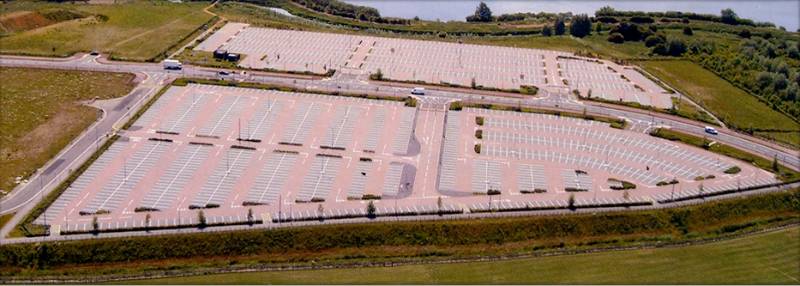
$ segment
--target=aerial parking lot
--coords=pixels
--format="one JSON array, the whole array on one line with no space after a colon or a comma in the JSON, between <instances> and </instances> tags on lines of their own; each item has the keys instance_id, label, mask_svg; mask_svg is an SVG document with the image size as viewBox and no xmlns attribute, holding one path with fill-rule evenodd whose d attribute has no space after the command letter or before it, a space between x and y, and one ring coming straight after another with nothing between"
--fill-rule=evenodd
<instances>
[{"instance_id":1,"label":"aerial parking lot","mask_svg":"<svg viewBox=\"0 0 800 286\"><path fill-rule=\"evenodd\" d=\"M239 23L229 23L194 48L210 52L221 50L242 55L239 66L254 69L264 69L324 74L332 70L349 70L365 74L374 74L380 70L384 80L453 85L468 87L474 86L512 91L528 85L559 92L577 92L584 97L590 96L612 101L634 102L644 105L667 109L672 106L671 95L631 67L619 65L608 61L577 57L570 53L544 50L390 38L258 28Z\"/></svg>"},{"instance_id":2,"label":"aerial parking lot","mask_svg":"<svg viewBox=\"0 0 800 286\"><path fill-rule=\"evenodd\" d=\"M105 152L36 221L52 225L55 234L92 232L95 218L100 230L123 230L150 227L196 226L202 209L206 224L241 224L257 221L267 224L301 220L357 218L366 216L368 202L373 201L376 215L381 216L566 208L572 196L577 207L649 204L776 182L771 173L703 150L676 144L639 133L611 128L607 123L550 115L466 108L461 111L448 111L445 104L424 103L416 108L405 106L404 102L206 85L172 86Z\"/></svg>"}]
</instances>

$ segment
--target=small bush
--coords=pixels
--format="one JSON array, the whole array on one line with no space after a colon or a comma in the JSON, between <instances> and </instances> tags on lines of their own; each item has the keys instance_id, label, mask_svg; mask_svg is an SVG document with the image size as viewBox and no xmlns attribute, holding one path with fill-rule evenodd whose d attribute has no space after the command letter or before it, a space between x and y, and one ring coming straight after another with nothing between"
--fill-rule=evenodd
<instances>
[{"instance_id":1,"label":"small bush","mask_svg":"<svg viewBox=\"0 0 800 286\"><path fill-rule=\"evenodd\" d=\"M724 171L725 174L736 174L740 172L741 171L740 167L736 166L732 166Z\"/></svg>"},{"instance_id":2,"label":"small bush","mask_svg":"<svg viewBox=\"0 0 800 286\"><path fill-rule=\"evenodd\" d=\"M475 119L475 123L480 126L483 126L484 124L484 117L480 116L477 116Z\"/></svg>"}]
</instances>

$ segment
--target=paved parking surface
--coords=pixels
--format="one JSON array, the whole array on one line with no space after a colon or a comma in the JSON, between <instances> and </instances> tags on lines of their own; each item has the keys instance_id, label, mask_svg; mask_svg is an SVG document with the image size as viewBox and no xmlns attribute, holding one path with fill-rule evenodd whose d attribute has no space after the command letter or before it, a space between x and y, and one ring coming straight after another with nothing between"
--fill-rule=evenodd
<instances>
[{"instance_id":1,"label":"paved parking surface","mask_svg":"<svg viewBox=\"0 0 800 286\"><path fill-rule=\"evenodd\" d=\"M612 62L576 57L569 53L535 49L528 49L377 37L257 28L239 23L229 23L194 49L205 51L213 51L219 48L244 55L239 65L246 68L325 73L331 69L357 71L364 75L381 71L386 79L405 81L421 81L426 83L471 86L473 81L479 86L506 89L517 89L525 85L558 90L579 90L581 94L616 101L627 101L664 108L671 107L671 95L632 68L618 65Z\"/></svg>"},{"instance_id":2,"label":"paved parking surface","mask_svg":"<svg viewBox=\"0 0 800 286\"><path fill-rule=\"evenodd\" d=\"M158 227L197 224L199 210L203 210L208 224L244 223L251 219L272 222L348 218L366 215L367 197L381 197L375 201L376 215L405 215L564 208L574 193L576 207L599 207L666 202L684 197L775 183L771 174L739 162L698 149L680 145L638 133L610 128L607 124L555 116L474 109L447 111L445 98L421 98L416 108L407 107L401 102L191 84L185 87L172 87L55 202L36 222L51 224L55 233L89 231L96 216L102 230L121 229L145 226ZM624 181L637 184L628 194L610 189ZM736 165L743 170L734 176L723 172ZM675 178L680 184L658 186Z\"/></svg>"}]
</instances>

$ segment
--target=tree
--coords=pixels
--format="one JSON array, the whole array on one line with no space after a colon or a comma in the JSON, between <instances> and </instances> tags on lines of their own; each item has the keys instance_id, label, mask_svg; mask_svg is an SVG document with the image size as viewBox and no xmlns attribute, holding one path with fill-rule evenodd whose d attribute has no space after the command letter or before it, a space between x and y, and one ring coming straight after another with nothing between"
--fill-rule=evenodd
<instances>
[{"instance_id":1,"label":"tree","mask_svg":"<svg viewBox=\"0 0 800 286\"><path fill-rule=\"evenodd\" d=\"M198 212L198 225L201 229L206 227L207 225L207 223L206 218L203 211L202 210Z\"/></svg>"},{"instance_id":2,"label":"tree","mask_svg":"<svg viewBox=\"0 0 800 286\"><path fill-rule=\"evenodd\" d=\"M150 213L147 213L145 217L145 228L148 232L149 231L151 219L151 217Z\"/></svg>"},{"instance_id":3,"label":"tree","mask_svg":"<svg viewBox=\"0 0 800 286\"><path fill-rule=\"evenodd\" d=\"M626 40L625 39L622 34L618 33L611 33L608 38L607 40L610 42L617 43L622 43Z\"/></svg>"},{"instance_id":4,"label":"tree","mask_svg":"<svg viewBox=\"0 0 800 286\"><path fill-rule=\"evenodd\" d=\"M247 222L249 225L253 225L254 223L254 216L252 208L250 208L248 209L247 218Z\"/></svg>"},{"instance_id":5,"label":"tree","mask_svg":"<svg viewBox=\"0 0 800 286\"><path fill-rule=\"evenodd\" d=\"M370 79L375 80L383 80L383 74L381 69L380 68L376 70L376 72L370 75Z\"/></svg>"},{"instance_id":6,"label":"tree","mask_svg":"<svg viewBox=\"0 0 800 286\"><path fill-rule=\"evenodd\" d=\"M376 217L376 208L373 201L371 200L370 200L367 206L367 210L366 208L368 218L373 219Z\"/></svg>"},{"instance_id":7,"label":"tree","mask_svg":"<svg viewBox=\"0 0 800 286\"><path fill-rule=\"evenodd\" d=\"M602 32L602 24L599 22L595 24L595 28L594 29L596 33L598 33Z\"/></svg>"},{"instance_id":8,"label":"tree","mask_svg":"<svg viewBox=\"0 0 800 286\"><path fill-rule=\"evenodd\" d=\"M684 26L683 33L684 35L688 35L689 36L693 35L693 31L691 27L687 26L685 28Z\"/></svg>"},{"instance_id":9,"label":"tree","mask_svg":"<svg viewBox=\"0 0 800 286\"><path fill-rule=\"evenodd\" d=\"M581 15L574 16L571 23L570 30L570 35L581 38L591 34L591 21L586 14L579 14Z\"/></svg>"},{"instance_id":10,"label":"tree","mask_svg":"<svg viewBox=\"0 0 800 286\"><path fill-rule=\"evenodd\" d=\"M730 8L726 8L721 11L721 22L728 24L734 25L738 24L738 17L736 13L731 9Z\"/></svg>"},{"instance_id":11,"label":"tree","mask_svg":"<svg viewBox=\"0 0 800 286\"><path fill-rule=\"evenodd\" d=\"M100 228L99 224L98 219L95 215L92 220L92 232L95 236L96 235L99 233Z\"/></svg>"},{"instance_id":12,"label":"tree","mask_svg":"<svg viewBox=\"0 0 800 286\"><path fill-rule=\"evenodd\" d=\"M318 208L317 211L319 219L321 222L324 218L324 212L325 212L323 204L319 203L321 204L318 204Z\"/></svg>"},{"instance_id":13,"label":"tree","mask_svg":"<svg viewBox=\"0 0 800 286\"><path fill-rule=\"evenodd\" d=\"M575 210L575 199L574 194L571 193L569 198L568 201L568 208L571 210Z\"/></svg>"},{"instance_id":14,"label":"tree","mask_svg":"<svg viewBox=\"0 0 800 286\"><path fill-rule=\"evenodd\" d=\"M777 155L775 155L772 162L772 170L776 172L780 171L779 170L779 164L777 159Z\"/></svg>"},{"instance_id":15,"label":"tree","mask_svg":"<svg viewBox=\"0 0 800 286\"><path fill-rule=\"evenodd\" d=\"M565 27L564 18L561 16L560 16L556 18L554 25L554 31L555 35L562 35L564 34L566 29Z\"/></svg>"},{"instance_id":16,"label":"tree","mask_svg":"<svg viewBox=\"0 0 800 286\"><path fill-rule=\"evenodd\" d=\"M542 35L546 37L551 37L553 32L551 26L547 25L543 27L542 31Z\"/></svg>"},{"instance_id":17,"label":"tree","mask_svg":"<svg viewBox=\"0 0 800 286\"><path fill-rule=\"evenodd\" d=\"M474 77L472 77L471 80L471 87L472 89L476 89L477 87L477 85Z\"/></svg>"},{"instance_id":18,"label":"tree","mask_svg":"<svg viewBox=\"0 0 800 286\"><path fill-rule=\"evenodd\" d=\"M494 19L492 17L492 13L490 9L484 2L480 2L478 6L475 11L474 15L467 17L467 21L470 22L490 22Z\"/></svg>"}]
</instances>

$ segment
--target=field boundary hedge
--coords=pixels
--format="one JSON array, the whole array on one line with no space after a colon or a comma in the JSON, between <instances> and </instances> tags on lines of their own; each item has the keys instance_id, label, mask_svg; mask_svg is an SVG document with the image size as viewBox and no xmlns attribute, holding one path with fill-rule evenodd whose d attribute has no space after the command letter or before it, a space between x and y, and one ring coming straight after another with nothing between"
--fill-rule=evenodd
<instances>
[{"instance_id":1,"label":"field boundary hedge","mask_svg":"<svg viewBox=\"0 0 800 286\"><path fill-rule=\"evenodd\" d=\"M581 245L608 244L621 247L637 242L671 242L695 238L711 238L770 225L796 223L800 220L800 189L724 200L692 206L641 211L627 211L597 214L559 215L437 221L372 223L314 226L221 232L117 238L54 242L12 244L0 246L0 269L29 268L39 269L57 266L155 260L264 255L277 254L305 253L311 261L319 251L347 248L394 247L415 247L426 246L449 247L543 241L563 241L560 245L549 248L564 248L564 241L581 241Z\"/></svg>"}]
</instances>

